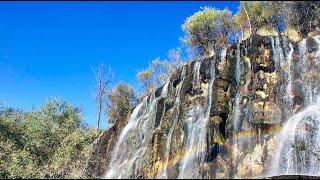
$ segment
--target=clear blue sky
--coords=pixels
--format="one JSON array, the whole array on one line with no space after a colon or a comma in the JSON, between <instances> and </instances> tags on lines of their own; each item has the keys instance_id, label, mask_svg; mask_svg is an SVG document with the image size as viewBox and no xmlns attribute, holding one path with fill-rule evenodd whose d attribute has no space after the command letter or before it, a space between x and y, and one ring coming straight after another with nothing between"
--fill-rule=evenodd
<instances>
[{"instance_id":1,"label":"clear blue sky","mask_svg":"<svg viewBox=\"0 0 320 180\"><path fill-rule=\"evenodd\" d=\"M136 85L136 73L140 70L147 67L150 60L157 57L166 58L168 50L181 45L179 38L183 35L181 25L187 17L198 11L200 7L208 5L221 9L227 6L231 11L235 12L240 2L0 2L0 101L5 101L7 106L12 106L28 110L39 107L51 97L56 96L68 101L74 105L82 107L85 122L91 125L95 125L95 105L93 99L94 78L91 67L96 67L101 61L113 69L115 76L114 82L123 81ZM107 127L105 120L101 126Z\"/></svg>"}]
</instances>

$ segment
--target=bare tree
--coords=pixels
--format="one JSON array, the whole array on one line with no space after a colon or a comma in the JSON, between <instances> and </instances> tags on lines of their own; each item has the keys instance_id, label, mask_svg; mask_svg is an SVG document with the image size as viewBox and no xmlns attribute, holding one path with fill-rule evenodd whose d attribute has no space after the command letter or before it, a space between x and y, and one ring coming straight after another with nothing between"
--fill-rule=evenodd
<instances>
[{"instance_id":1,"label":"bare tree","mask_svg":"<svg viewBox=\"0 0 320 180\"><path fill-rule=\"evenodd\" d=\"M101 116L101 112L103 105L105 101L108 85L110 84L113 78L113 73L110 67L109 68L107 76L105 73L105 67L103 63L100 63L97 69L95 70L94 71L96 83L95 88L95 100L97 103L97 112L96 116L97 126L97 130L99 130L100 126Z\"/></svg>"},{"instance_id":2,"label":"bare tree","mask_svg":"<svg viewBox=\"0 0 320 180\"><path fill-rule=\"evenodd\" d=\"M176 69L180 67L183 63L182 52L181 48L177 48L173 49L170 49L167 54L168 55L169 63Z\"/></svg>"}]
</instances>

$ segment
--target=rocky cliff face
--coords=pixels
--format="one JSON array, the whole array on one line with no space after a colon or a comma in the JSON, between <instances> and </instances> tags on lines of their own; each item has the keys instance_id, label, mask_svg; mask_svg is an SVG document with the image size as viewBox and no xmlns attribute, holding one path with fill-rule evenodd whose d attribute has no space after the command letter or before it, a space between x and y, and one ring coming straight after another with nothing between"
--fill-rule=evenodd
<instances>
[{"instance_id":1,"label":"rocky cliff face","mask_svg":"<svg viewBox=\"0 0 320 180\"><path fill-rule=\"evenodd\" d=\"M177 71L165 85L157 89L154 93L143 100L126 119L118 123L100 136L96 141L91 158L88 162L85 172L88 177L125 178L230 178L263 177L269 175L275 161L275 152L279 146L276 134L281 131L283 126L291 116L301 111L316 99L317 95L320 91L320 63L319 36L309 37L300 42L292 42L285 37L255 35L244 41L222 50L212 57L193 61L186 64ZM288 144L288 149L292 148Z\"/></svg>"}]
</instances>

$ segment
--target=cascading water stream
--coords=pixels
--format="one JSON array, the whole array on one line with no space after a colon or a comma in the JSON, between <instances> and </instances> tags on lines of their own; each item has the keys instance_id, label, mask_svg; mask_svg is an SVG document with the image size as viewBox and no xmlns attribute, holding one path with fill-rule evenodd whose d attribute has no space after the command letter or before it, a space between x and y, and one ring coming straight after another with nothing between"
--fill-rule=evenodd
<instances>
[{"instance_id":1,"label":"cascading water stream","mask_svg":"<svg viewBox=\"0 0 320 180\"><path fill-rule=\"evenodd\" d=\"M284 61L284 57L283 53L282 48L280 45L280 40L278 36L274 37L271 37L271 42L273 55L273 59L275 70L281 72L281 68L283 65Z\"/></svg>"},{"instance_id":2,"label":"cascading water stream","mask_svg":"<svg viewBox=\"0 0 320 180\"><path fill-rule=\"evenodd\" d=\"M288 82L286 88L286 96L285 96L288 102L287 106L291 107L293 102L292 101L292 74L291 70L292 62L292 58L294 50L292 45L289 41L288 45L289 43L289 48L290 48L289 52L286 56L286 57L288 64L287 72L288 74Z\"/></svg>"},{"instance_id":3,"label":"cascading water stream","mask_svg":"<svg viewBox=\"0 0 320 180\"><path fill-rule=\"evenodd\" d=\"M320 47L320 35L316 35L318 36L314 36L314 40L317 42L318 46L319 48ZM319 50L316 52L316 57L320 57L320 48L317 49Z\"/></svg>"},{"instance_id":4,"label":"cascading water stream","mask_svg":"<svg viewBox=\"0 0 320 180\"><path fill-rule=\"evenodd\" d=\"M305 104L309 104L313 99L313 95L312 88L310 82L306 81L309 67L309 62L307 52L307 44L306 39L303 39L299 44L299 58L300 60L299 65L301 68L301 79L303 83L303 89L305 100L306 101Z\"/></svg>"},{"instance_id":5,"label":"cascading water stream","mask_svg":"<svg viewBox=\"0 0 320 180\"><path fill-rule=\"evenodd\" d=\"M195 87L199 86L198 82L199 84L198 80L200 77L200 71L201 61L196 61L194 65L193 72L192 71L193 75L193 82L192 80L193 86L193 91Z\"/></svg>"},{"instance_id":6,"label":"cascading water stream","mask_svg":"<svg viewBox=\"0 0 320 180\"><path fill-rule=\"evenodd\" d=\"M143 156L150 148L148 148L147 143L152 136L153 129L154 125L154 121L156 113L157 103L160 98L166 96L168 91L168 85L166 84L163 89L160 97L156 98L154 94L145 98L134 110L130 117L128 122L121 133L114 150L112 156L109 166L106 173L105 178L128 178L132 176L136 176L138 171L142 164Z\"/></svg>"},{"instance_id":7,"label":"cascading water stream","mask_svg":"<svg viewBox=\"0 0 320 180\"><path fill-rule=\"evenodd\" d=\"M138 122L137 119L140 112L141 114L142 107L144 107L146 102L146 98L147 99L146 97L138 106L137 105L131 115L127 124L122 131L115 147L113 153L112 157L109 164L109 169L106 173L105 177L107 178L111 178L116 175L116 169L120 169L120 167L116 167L118 166L124 161L126 157L124 153L121 153L120 146L124 143L124 139L130 130L136 128ZM116 163L117 166L115 166Z\"/></svg>"},{"instance_id":8,"label":"cascading water stream","mask_svg":"<svg viewBox=\"0 0 320 180\"><path fill-rule=\"evenodd\" d=\"M188 139L187 143L186 152L181 163L178 178L202 178L204 174L202 173L203 167L205 160L205 155L207 144L206 140L207 138L207 124L209 120L211 106L212 94L212 89L213 83L215 79L215 59L211 64L210 72L211 78L208 84L208 93L206 109L203 109L198 106L196 106L193 110L188 112L191 113L186 120L188 124ZM199 66L195 66L194 72L196 72L194 80L199 81L200 64ZM195 116L196 112L201 113L197 116Z\"/></svg>"},{"instance_id":9,"label":"cascading water stream","mask_svg":"<svg viewBox=\"0 0 320 180\"><path fill-rule=\"evenodd\" d=\"M276 151L274 163L272 169L271 175L288 174L303 174L320 176L320 96L318 96L318 99L312 103L303 110L290 118L289 118L277 140L278 144Z\"/></svg>"},{"instance_id":10,"label":"cascading water stream","mask_svg":"<svg viewBox=\"0 0 320 180\"><path fill-rule=\"evenodd\" d=\"M277 55L277 58L279 62L279 68L282 68L284 65L284 58L283 49L280 43L280 39L277 35L276 37L275 44L276 49L275 50L277 51L275 51Z\"/></svg>"},{"instance_id":11,"label":"cascading water stream","mask_svg":"<svg viewBox=\"0 0 320 180\"><path fill-rule=\"evenodd\" d=\"M240 43L237 44L236 57L236 76L237 86L238 88L236 96L234 102L233 110L232 115L233 129L233 133L235 133L237 132L239 128L239 124L241 112L240 107L240 102L242 97L241 94L240 89L241 71L240 60L241 62L240 49ZM237 141L235 136L234 135L233 142L234 146L237 146Z\"/></svg>"},{"instance_id":12,"label":"cascading water stream","mask_svg":"<svg viewBox=\"0 0 320 180\"><path fill-rule=\"evenodd\" d=\"M299 60L297 65L300 71L300 76L302 83L302 94L305 100L304 105L306 106L301 111L289 118L276 138L276 146L274 158L270 170L269 175L300 174L316 176L320 176L320 94L316 95L316 90L319 88L320 84L315 84L311 87L311 82L307 79L310 68L309 64L310 60L307 51L307 45L306 38L299 43ZM318 44L318 50L315 54L315 57L318 61L320 57L319 55L320 43L317 35L314 39Z\"/></svg>"},{"instance_id":13,"label":"cascading water stream","mask_svg":"<svg viewBox=\"0 0 320 180\"><path fill-rule=\"evenodd\" d=\"M161 97L165 97L168 96L168 89L170 81L167 81L163 87L162 89L161 96Z\"/></svg>"},{"instance_id":14,"label":"cascading water stream","mask_svg":"<svg viewBox=\"0 0 320 180\"><path fill-rule=\"evenodd\" d=\"M196 140L197 136L195 133L196 130L198 130L198 127L195 127L200 125L200 123L195 123L199 118L196 112L200 112L200 107L196 104L195 107L188 111L187 116L188 118L186 119L187 125L187 139L186 152L182 160L179 173L178 178L183 178L187 176L190 177L196 173L191 174L187 174L189 170L190 166L194 165L193 163L195 148L195 138ZM193 68L193 79L192 83L198 85L198 83L200 75L200 71L201 61L196 61ZM194 90L195 86L193 86Z\"/></svg>"},{"instance_id":15,"label":"cascading water stream","mask_svg":"<svg viewBox=\"0 0 320 180\"><path fill-rule=\"evenodd\" d=\"M240 85L241 75L241 66L240 62L241 64L240 60L241 61L240 46L240 42L238 43L237 43L236 58L236 79L238 87Z\"/></svg>"},{"instance_id":16,"label":"cascading water stream","mask_svg":"<svg viewBox=\"0 0 320 180\"><path fill-rule=\"evenodd\" d=\"M186 74L186 69L184 65L181 74L182 79L180 83L177 87L176 92L176 103L177 101L176 110L177 108L176 114L173 119L173 124L169 131L166 141L166 151L165 155L166 159L164 168L162 169L157 177L160 178L168 178L168 174L167 169L169 162L171 145L172 139L172 135L173 133L179 118L180 111L181 97L181 89L185 78L184 78Z\"/></svg>"}]
</instances>

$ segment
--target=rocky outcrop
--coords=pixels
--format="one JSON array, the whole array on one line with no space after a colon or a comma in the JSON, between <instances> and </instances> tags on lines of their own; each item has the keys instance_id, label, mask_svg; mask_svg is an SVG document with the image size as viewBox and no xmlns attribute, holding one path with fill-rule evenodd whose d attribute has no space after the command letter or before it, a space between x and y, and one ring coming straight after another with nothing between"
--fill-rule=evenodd
<instances>
[{"instance_id":1,"label":"rocky outcrop","mask_svg":"<svg viewBox=\"0 0 320 180\"><path fill-rule=\"evenodd\" d=\"M87 164L86 173L88 177L105 177L150 178L180 178L184 177L205 178L231 178L262 177L267 176L276 145L275 133L279 131L283 122L290 116L300 110L308 100L301 89L306 86L306 79L311 89L319 92L320 76L320 63L316 57L319 52L319 43L312 38L304 39L307 49L308 62L308 66L301 66L302 56L301 51L302 45L291 41L285 37L255 35L244 41L217 52L215 56L197 61L189 62L175 72L169 82L143 101L139 106L139 111L130 116L125 120L116 124L97 139L92 155Z\"/></svg>"}]
</instances>

